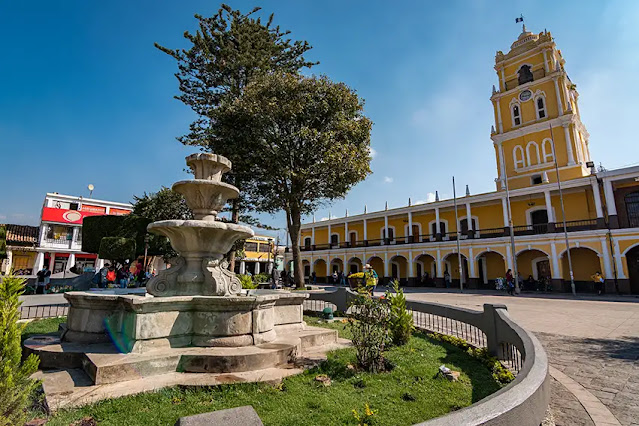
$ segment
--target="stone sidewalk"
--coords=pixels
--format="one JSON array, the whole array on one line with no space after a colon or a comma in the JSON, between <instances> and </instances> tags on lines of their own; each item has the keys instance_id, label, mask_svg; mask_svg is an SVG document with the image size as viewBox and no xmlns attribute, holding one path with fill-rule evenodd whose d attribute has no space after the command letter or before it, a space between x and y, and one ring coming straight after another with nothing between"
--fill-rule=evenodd
<instances>
[{"instance_id":1,"label":"stone sidewalk","mask_svg":"<svg viewBox=\"0 0 639 426\"><path fill-rule=\"evenodd\" d=\"M551 365L576 381L599 399L624 426L639 426L639 338L613 339L598 339L564 336L539 332L535 333L546 349ZM589 417L585 420L579 408L580 404L560 390L556 389L558 383L555 380L551 402L551 410L558 424L572 425L593 424Z\"/></svg>"}]
</instances>

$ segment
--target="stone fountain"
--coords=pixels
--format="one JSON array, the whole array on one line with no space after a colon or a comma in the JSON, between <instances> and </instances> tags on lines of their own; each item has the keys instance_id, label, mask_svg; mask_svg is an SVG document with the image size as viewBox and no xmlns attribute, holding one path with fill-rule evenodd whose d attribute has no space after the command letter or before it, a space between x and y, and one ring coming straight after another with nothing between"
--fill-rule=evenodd
<instances>
[{"instance_id":1,"label":"stone fountain","mask_svg":"<svg viewBox=\"0 0 639 426\"><path fill-rule=\"evenodd\" d=\"M53 409L92 402L100 399L176 385L214 385L231 382L273 380L302 371L292 363L301 356L307 360L345 343L338 342L336 330L307 327L303 320L303 303L309 294L274 290L243 290L237 276L228 269L224 257L236 241L254 235L250 228L217 220L217 215L229 199L238 197L238 189L221 181L222 175L231 169L231 162L219 155L200 153L186 157L186 162L193 172L194 179L176 182L172 188L183 195L194 214L194 220L170 220L155 222L148 226L148 231L168 237L179 256L169 269L162 271L148 282L145 295L106 291L71 292L64 294L70 305L66 324L62 328L60 336L34 336L24 342L26 353L35 353L40 356L44 387L49 405Z\"/></svg>"},{"instance_id":2,"label":"stone fountain","mask_svg":"<svg viewBox=\"0 0 639 426\"><path fill-rule=\"evenodd\" d=\"M176 182L172 188L183 195L195 218L191 220L168 220L151 223L147 228L151 232L166 236L179 255L170 268L162 271L147 283L147 297L82 293L69 293L65 295L71 306L68 317L68 329L63 339L70 342L90 342L113 341L121 351L139 353L163 347L216 347L236 347L256 345L276 340L278 328L303 329L302 304L307 294L262 290L243 294L240 282L223 258L237 240L254 236L251 228L218 220L217 215L229 199L238 198L239 192L237 188L221 181L223 174L231 170L231 162L223 156L200 152L185 158L194 175L193 179Z\"/></svg>"}]
</instances>

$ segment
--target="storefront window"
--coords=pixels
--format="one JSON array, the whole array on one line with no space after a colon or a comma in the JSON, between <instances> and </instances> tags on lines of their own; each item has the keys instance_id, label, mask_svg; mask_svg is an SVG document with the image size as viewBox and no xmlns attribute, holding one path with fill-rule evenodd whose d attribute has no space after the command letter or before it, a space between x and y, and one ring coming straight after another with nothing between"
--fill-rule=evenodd
<instances>
[{"instance_id":1,"label":"storefront window","mask_svg":"<svg viewBox=\"0 0 639 426\"><path fill-rule=\"evenodd\" d=\"M68 226L58 225L49 225L47 228L47 232L46 237L48 240L65 241L72 239L73 233L73 228Z\"/></svg>"}]
</instances>

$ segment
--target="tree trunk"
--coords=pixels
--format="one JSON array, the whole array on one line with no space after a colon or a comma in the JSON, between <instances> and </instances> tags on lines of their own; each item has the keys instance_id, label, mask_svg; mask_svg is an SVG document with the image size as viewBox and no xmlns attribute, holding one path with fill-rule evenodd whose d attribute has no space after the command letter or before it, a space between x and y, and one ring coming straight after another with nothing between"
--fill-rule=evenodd
<instances>
[{"instance_id":1,"label":"tree trunk","mask_svg":"<svg viewBox=\"0 0 639 426\"><path fill-rule=\"evenodd\" d=\"M239 204L236 198L233 200L231 220L234 224L239 222ZM233 272L235 271L236 252L235 247L232 248L228 258L229 264L229 270Z\"/></svg>"},{"instance_id":2,"label":"tree trunk","mask_svg":"<svg viewBox=\"0 0 639 426\"><path fill-rule=\"evenodd\" d=\"M305 285L303 265L301 257L301 251L298 243L301 235L301 215L299 209L292 207L289 215L288 228L291 239L293 258L295 283L297 288L304 288Z\"/></svg>"}]
</instances>

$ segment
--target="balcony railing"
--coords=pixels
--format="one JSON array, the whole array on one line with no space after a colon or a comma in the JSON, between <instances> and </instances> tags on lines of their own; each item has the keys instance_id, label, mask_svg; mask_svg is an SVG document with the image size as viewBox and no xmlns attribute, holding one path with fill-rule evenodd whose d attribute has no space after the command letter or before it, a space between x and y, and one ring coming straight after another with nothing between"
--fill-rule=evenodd
<instances>
[{"instance_id":1,"label":"balcony railing","mask_svg":"<svg viewBox=\"0 0 639 426\"><path fill-rule=\"evenodd\" d=\"M312 251L334 249L342 249L362 247L372 247L428 243L442 241L456 241L458 234L457 232L447 232L439 235L428 234L411 236L403 236L390 239L378 239L360 240L335 244L319 244L301 247L301 251ZM515 236L521 236L563 232L563 223L558 223L554 224L540 224L515 226L513 229ZM506 237L510 235L509 227L503 228L489 228L470 231L463 231L460 236L460 240L475 239L485 239ZM597 229L598 224L596 219L587 219L566 222L567 231L572 232Z\"/></svg>"}]
</instances>

